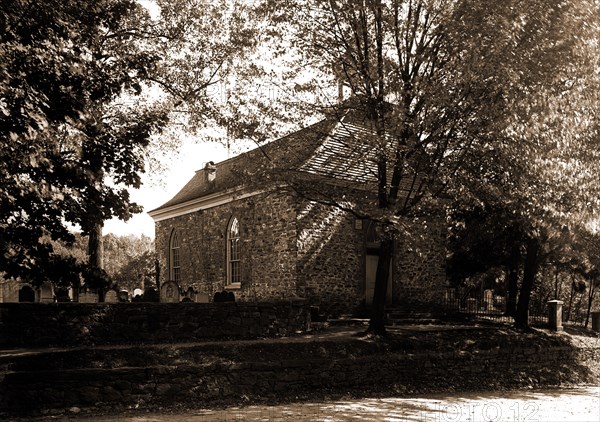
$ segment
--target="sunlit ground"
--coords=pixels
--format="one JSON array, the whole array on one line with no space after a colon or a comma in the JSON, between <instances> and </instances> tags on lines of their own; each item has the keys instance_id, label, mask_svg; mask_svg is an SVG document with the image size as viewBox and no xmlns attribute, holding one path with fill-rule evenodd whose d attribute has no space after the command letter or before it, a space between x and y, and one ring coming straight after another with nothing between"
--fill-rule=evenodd
<instances>
[{"instance_id":1,"label":"sunlit ground","mask_svg":"<svg viewBox=\"0 0 600 422\"><path fill-rule=\"evenodd\" d=\"M254 406L216 410L194 410L187 413L105 418L81 418L80 420L103 422L114 421L142 422L185 421L199 422L204 421L373 421L494 422L551 422L555 421L598 422L600 418L600 387L580 387L576 388L536 391L532 390L492 393L473 393L428 395L424 398L396 398L368 399L273 406Z\"/></svg>"}]
</instances>

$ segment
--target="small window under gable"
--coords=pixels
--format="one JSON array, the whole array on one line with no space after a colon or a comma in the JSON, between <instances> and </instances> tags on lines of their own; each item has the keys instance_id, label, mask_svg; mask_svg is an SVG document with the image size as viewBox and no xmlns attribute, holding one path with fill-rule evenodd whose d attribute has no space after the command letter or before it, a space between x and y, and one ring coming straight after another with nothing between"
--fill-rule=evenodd
<instances>
[{"instance_id":1,"label":"small window under gable","mask_svg":"<svg viewBox=\"0 0 600 422\"><path fill-rule=\"evenodd\" d=\"M178 283L181 281L180 246L180 242L177 230L173 230L171 236L169 248L169 270L170 280L174 281Z\"/></svg>"},{"instance_id":2,"label":"small window under gable","mask_svg":"<svg viewBox=\"0 0 600 422\"><path fill-rule=\"evenodd\" d=\"M239 222L236 217L232 217L229 223L227 234L227 283L229 288L241 287L241 260L240 247L241 243Z\"/></svg>"}]
</instances>

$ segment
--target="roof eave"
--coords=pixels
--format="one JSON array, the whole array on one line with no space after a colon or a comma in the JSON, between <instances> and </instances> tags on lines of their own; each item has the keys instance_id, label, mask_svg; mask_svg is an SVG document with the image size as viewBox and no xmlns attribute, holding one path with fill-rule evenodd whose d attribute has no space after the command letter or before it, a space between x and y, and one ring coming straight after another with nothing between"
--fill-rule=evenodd
<instances>
[{"instance_id":1,"label":"roof eave","mask_svg":"<svg viewBox=\"0 0 600 422\"><path fill-rule=\"evenodd\" d=\"M155 223L161 221L202 210L211 208L238 200L264 193L267 189L249 191L243 192L245 187L239 187L220 192L218 192L190 200L164 207L160 207L147 213L154 219Z\"/></svg>"}]
</instances>

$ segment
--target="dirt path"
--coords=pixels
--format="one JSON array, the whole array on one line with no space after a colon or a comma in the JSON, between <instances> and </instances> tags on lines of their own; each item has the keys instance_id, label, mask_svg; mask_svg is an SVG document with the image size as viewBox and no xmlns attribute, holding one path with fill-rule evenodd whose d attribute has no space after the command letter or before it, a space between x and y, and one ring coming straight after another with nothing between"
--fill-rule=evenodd
<instances>
[{"instance_id":1,"label":"dirt path","mask_svg":"<svg viewBox=\"0 0 600 422\"><path fill-rule=\"evenodd\" d=\"M545 390L531 390L491 393L487 392L473 393L440 394L406 398L386 398L349 400L268 406L235 407L221 410L199 409L182 412L144 413L140 408L135 414L97 417L74 414L67 416L48 417L40 420L72 420L92 422L168 422L282 421L374 421L473 422L552 422L556 421L593 422L600 420L600 387L582 386L583 387Z\"/></svg>"}]
</instances>

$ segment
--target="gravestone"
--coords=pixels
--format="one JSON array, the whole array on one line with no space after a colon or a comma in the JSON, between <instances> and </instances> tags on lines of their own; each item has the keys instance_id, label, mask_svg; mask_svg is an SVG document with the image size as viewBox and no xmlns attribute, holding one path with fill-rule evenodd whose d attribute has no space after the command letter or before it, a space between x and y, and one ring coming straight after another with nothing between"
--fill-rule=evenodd
<instances>
[{"instance_id":1,"label":"gravestone","mask_svg":"<svg viewBox=\"0 0 600 422\"><path fill-rule=\"evenodd\" d=\"M118 295L116 291L114 290L110 290L106 292L104 300L105 303L114 303L118 302Z\"/></svg>"},{"instance_id":2,"label":"gravestone","mask_svg":"<svg viewBox=\"0 0 600 422\"><path fill-rule=\"evenodd\" d=\"M97 292L93 291L81 291L79 294L79 303L98 303L99 301L99 297Z\"/></svg>"},{"instance_id":3,"label":"gravestone","mask_svg":"<svg viewBox=\"0 0 600 422\"><path fill-rule=\"evenodd\" d=\"M135 297L142 296L144 293L142 289L137 288L135 289L134 289L133 293L133 297Z\"/></svg>"},{"instance_id":4,"label":"gravestone","mask_svg":"<svg viewBox=\"0 0 600 422\"><path fill-rule=\"evenodd\" d=\"M139 297L141 297L143 302L159 302L160 300L160 296L158 290L153 286L149 286L151 287L146 287L142 296Z\"/></svg>"},{"instance_id":5,"label":"gravestone","mask_svg":"<svg viewBox=\"0 0 600 422\"><path fill-rule=\"evenodd\" d=\"M231 302L235 302L235 295L233 292L224 290L220 292L216 292L213 299L213 302L218 303Z\"/></svg>"},{"instance_id":6,"label":"gravestone","mask_svg":"<svg viewBox=\"0 0 600 422\"><path fill-rule=\"evenodd\" d=\"M19 291L18 296L18 301L21 302L35 302L35 292L32 287L28 285L23 285Z\"/></svg>"},{"instance_id":7,"label":"gravestone","mask_svg":"<svg viewBox=\"0 0 600 422\"><path fill-rule=\"evenodd\" d=\"M65 287L61 287L56 290L56 301L59 302L70 302L71 300L69 289Z\"/></svg>"},{"instance_id":8,"label":"gravestone","mask_svg":"<svg viewBox=\"0 0 600 422\"><path fill-rule=\"evenodd\" d=\"M54 294L54 288L52 283L48 281L44 281L46 282L43 282L40 288L40 302L45 303L52 303L55 301Z\"/></svg>"},{"instance_id":9,"label":"gravestone","mask_svg":"<svg viewBox=\"0 0 600 422\"><path fill-rule=\"evenodd\" d=\"M493 298L494 298L493 294L493 290L489 289L485 289L487 290L484 290L484 308L487 312L488 311L493 309Z\"/></svg>"},{"instance_id":10,"label":"gravestone","mask_svg":"<svg viewBox=\"0 0 600 422\"><path fill-rule=\"evenodd\" d=\"M471 313L473 313L477 312L478 308L478 300L475 298L468 298L467 301L467 311Z\"/></svg>"},{"instance_id":11,"label":"gravestone","mask_svg":"<svg viewBox=\"0 0 600 422\"><path fill-rule=\"evenodd\" d=\"M196 294L196 302L199 303L209 303L210 299L209 294L205 292L200 292Z\"/></svg>"},{"instance_id":12,"label":"gravestone","mask_svg":"<svg viewBox=\"0 0 600 422\"><path fill-rule=\"evenodd\" d=\"M182 301L183 303L184 299L190 299L187 301L195 302L197 293L196 292L192 286L190 286L186 291L183 298L182 297Z\"/></svg>"},{"instance_id":13,"label":"gravestone","mask_svg":"<svg viewBox=\"0 0 600 422\"><path fill-rule=\"evenodd\" d=\"M177 283L173 281L168 281L161 286L160 297L160 302L165 303L180 303L180 294L179 287Z\"/></svg>"},{"instance_id":14,"label":"gravestone","mask_svg":"<svg viewBox=\"0 0 600 422\"><path fill-rule=\"evenodd\" d=\"M118 293L118 298L119 302L129 302L129 292L126 290L120 290Z\"/></svg>"}]
</instances>

